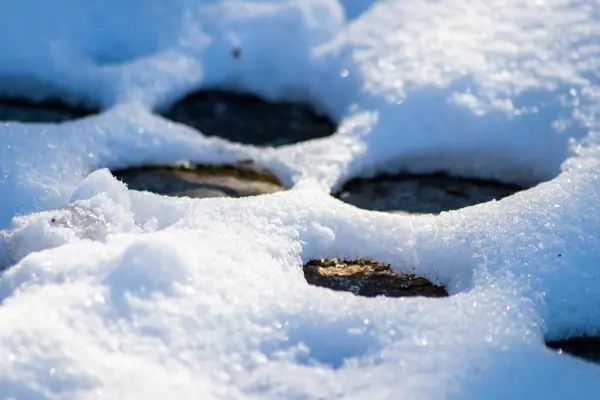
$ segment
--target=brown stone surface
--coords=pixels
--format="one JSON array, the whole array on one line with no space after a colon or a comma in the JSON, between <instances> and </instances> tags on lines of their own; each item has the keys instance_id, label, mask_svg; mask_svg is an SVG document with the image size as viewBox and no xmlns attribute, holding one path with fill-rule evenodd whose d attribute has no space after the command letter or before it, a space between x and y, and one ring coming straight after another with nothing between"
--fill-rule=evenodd
<instances>
[{"instance_id":1,"label":"brown stone surface","mask_svg":"<svg viewBox=\"0 0 600 400\"><path fill-rule=\"evenodd\" d=\"M423 296L430 297L444 297L449 295L444 287L435 285L425 278L403 272L394 272L389 264L381 264L375 261L362 259L354 260L342 260L334 259L330 260L319 259L309 261L304 267L304 276L308 283L314 285L340 291L348 291L360 296L372 297L381 295L391 297Z\"/></svg>"},{"instance_id":2,"label":"brown stone surface","mask_svg":"<svg viewBox=\"0 0 600 400\"><path fill-rule=\"evenodd\" d=\"M146 191L173 196L183 196L197 198L220 197L243 197L271 193L283 190L283 186L277 177L268 171L244 164L226 165L214 165L192 164L179 165L171 164L155 164L145 166L112 171L113 175L128 185L130 189Z\"/></svg>"},{"instance_id":3,"label":"brown stone surface","mask_svg":"<svg viewBox=\"0 0 600 400\"><path fill-rule=\"evenodd\" d=\"M261 146L280 146L332 135L336 128L332 120L325 116L318 113L306 104L301 104L290 102L270 102L253 95L220 90L204 90L189 95L174 105L162 115L173 121L185 124L195 128L207 136L218 136L236 142ZM234 50L233 57L241 57L241 50Z\"/></svg>"},{"instance_id":4,"label":"brown stone surface","mask_svg":"<svg viewBox=\"0 0 600 400\"><path fill-rule=\"evenodd\" d=\"M346 183L336 196L345 202L364 209L406 214L435 214L445 211L454 210L508 196L523 189L519 187L492 181L456 178L441 174L425 175L415 175L400 174L396 175L381 175L371 179L354 179Z\"/></svg>"},{"instance_id":5,"label":"brown stone surface","mask_svg":"<svg viewBox=\"0 0 600 400\"><path fill-rule=\"evenodd\" d=\"M580 358L596 363L600 364L600 337L587 337L583 338L573 338L565 340L555 341L551 341L546 343L548 347L556 350L560 353L567 353Z\"/></svg>"}]
</instances>

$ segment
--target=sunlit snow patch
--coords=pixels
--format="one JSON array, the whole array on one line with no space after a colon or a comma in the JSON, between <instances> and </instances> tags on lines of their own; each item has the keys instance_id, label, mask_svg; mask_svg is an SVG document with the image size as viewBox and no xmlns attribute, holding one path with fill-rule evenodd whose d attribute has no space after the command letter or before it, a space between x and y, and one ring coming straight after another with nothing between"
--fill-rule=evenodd
<instances>
[{"instance_id":1,"label":"sunlit snow patch","mask_svg":"<svg viewBox=\"0 0 600 400\"><path fill-rule=\"evenodd\" d=\"M3 229L0 262L12 264L0 277L0 389L5 398L82 398L102 396L118 398L461 398L584 398L599 391L598 366L548 349L545 340L600 335L599 205L598 64L599 17L591 1L422 1L384 0L355 7L334 0L150 2L111 0L101 2L23 0L0 3L0 75L26 74L106 107L104 113L67 124L0 124L0 219ZM333 135L282 146L261 148L205 135L154 113L192 92L226 86L267 99L310 100L340 125ZM405 216L361 210L329 196L350 179L400 171L491 179L533 188L504 198L440 215ZM128 190L106 171L156 163L230 164L249 159L275 173L290 190L242 199L185 199ZM372 259L402 267L446 288L450 296L442 298L366 298L307 285L301 266L320 257L328 259ZM231 57L235 48L243 49L240 58Z\"/></svg>"},{"instance_id":2,"label":"sunlit snow patch","mask_svg":"<svg viewBox=\"0 0 600 400\"><path fill-rule=\"evenodd\" d=\"M132 232L139 231L134 222L130 213L129 206L130 202L126 187L122 183L115 181L107 170L102 170L90 175L77 189L71 197L71 201L68 205L61 209L20 216L13 219L10 229L2 232L3 248L6 253L3 259L5 264L17 262L30 253L60 246L78 240L103 241L108 235L123 232Z\"/></svg>"}]
</instances>

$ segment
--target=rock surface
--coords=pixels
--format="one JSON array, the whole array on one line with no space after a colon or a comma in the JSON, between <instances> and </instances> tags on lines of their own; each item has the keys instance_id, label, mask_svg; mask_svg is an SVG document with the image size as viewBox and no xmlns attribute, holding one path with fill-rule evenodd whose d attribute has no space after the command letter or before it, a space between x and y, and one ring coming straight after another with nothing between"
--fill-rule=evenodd
<instances>
[{"instance_id":1,"label":"rock surface","mask_svg":"<svg viewBox=\"0 0 600 400\"><path fill-rule=\"evenodd\" d=\"M508 196L523 189L517 186L482 180L456 178L440 174L428 175L401 175L384 175L369 179L354 179L346 183L336 196L345 202L364 209L397 213L407 213L416 214L431 213L435 214L445 211L454 210Z\"/></svg>"},{"instance_id":2,"label":"rock surface","mask_svg":"<svg viewBox=\"0 0 600 400\"><path fill-rule=\"evenodd\" d=\"M560 353L567 353L580 358L596 363L600 364L600 337L589 337L585 338L574 338L558 341L547 342L547 346L558 351Z\"/></svg>"},{"instance_id":3,"label":"rock surface","mask_svg":"<svg viewBox=\"0 0 600 400\"><path fill-rule=\"evenodd\" d=\"M98 111L75 107L71 107L58 101L52 101L37 103L32 103L20 100L10 99L0 99L0 121L5 121L31 123L60 123L85 117L96 113Z\"/></svg>"},{"instance_id":4,"label":"rock surface","mask_svg":"<svg viewBox=\"0 0 600 400\"><path fill-rule=\"evenodd\" d=\"M128 185L130 189L146 191L173 196L185 196L195 198L222 197L243 197L271 193L283 190L283 186L277 177L268 171L241 164L227 165L184 164L180 165L170 164L155 164L139 167L112 171L114 176Z\"/></svg>"},{"instance_id":5,"label":"rock surface","mask_svg":"<svg viewBox=\"0 0 600 400\"><path fill-rule=\"evenodd\" d=\"M261 146L278 146L296 143L315 138L330 136L335 132L335 125L328 117L319 115L306 105L288 102L281 102L277 103L265 101L256 96L218 90L208 90L191 94L173 106L162 115L173 121L185 124L195 128L207 136L216 136L236 142Z\"/></svg>"},{"instance_id":6,"label":"rock surface","mask_svg":"<svg viewBox=\"0 0 600 400\"><path fill-rule=\"evenodd\" d=\"M434 284L425 278L402 272L393 271L389 264L381 264L375 261L362 259L354 260L332 260L318 259L309 261L303 268L306 281L310 284L339 291L348 291L360 296L372 297L381 295L391 297L423 296L430 297L444 297L449 295L445 288Z\"/></svg>"}]
</instances>

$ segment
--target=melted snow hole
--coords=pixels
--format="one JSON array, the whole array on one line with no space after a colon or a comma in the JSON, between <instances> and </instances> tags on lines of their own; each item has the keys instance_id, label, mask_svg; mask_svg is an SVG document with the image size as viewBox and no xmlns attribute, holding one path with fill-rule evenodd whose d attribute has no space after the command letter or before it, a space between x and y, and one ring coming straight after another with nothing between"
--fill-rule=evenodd
<instances>
[{"instance_id":1,"label":"melted snow hole","mask_svg":"<svg viewBox=\"0 0 600 400\"><path fill-rule=\"evenodd\" d=\"M220 90L204 90L189 95L175 104L162 115L169 119L193 127L206 136L217 136L235 142L260 146L281 146L329 136L336 132L336 126L330 118L324 115L320 114L307 104L290 102L270 102L253 95Z\"/></svg>"},{"instance_id":2,"label":"melted snow hole","mask_svg":"<svg viewBox=\"0 0 600 400\"><path fill-rule=\"evenodd\" d=\"M566 353L594 363L600 364L600 337L580 337L578 338L572 338L564 340L553 341L549 341L545 344L550 348L555 350L560 354Z\"/></svg>"},{"instance_id":3,"label":"melted snow hole","mask_svg":"<svg viewBox=\"0 0 600 400\"><path fill-rule=\"evenodd\" d=\"M196 198L223 197L245 197L273 193L284 189L282 184L276 176L269 171L255 167L248 163L240 163L232 165L210 165L186 163L180 164L157 164L112 171L113 175L127 185L129 189L145 191L172 196L182 196Z\"/></svg>"},{"instance_id":4,"label":"melted snow hole","mask_svg":"<svg viewBox=\"0 0 600 400\"><path fill-rule=\"evenodd\" d=\"M425 278L410 273L393 270L389 264L382 264L372 260L358 259L354 260L324 259L316 259L308 262L303 268L306 281L310 284L317 286L339 291L348 291L359 296L372 297L376 296L399 297L421 296L430 297L447 297L448 293L444 287L435 284Z\"/></svg>"},{"instance_id":5,"label":"melted snow hole","mask_svg":"<svg viewBox=\"0 0 600 400\"><path fill-rule=\"evenodd\" d=\"M335 196L345 202L364 209L406 214L437 214L445 211L454 210L493 200L499 200L524 189L516 185L504 184L499 182L476 179L458 178L442 174L422 175L398 174L394 175L380 175L370 179L355 179L348 181Z\"/></svg>"},{"instance_id":6,"label":"melted snow hole","mask_svg":"<svg viewBox=\"0 0 600 400\"><path fill-rule=\"evenodd\" d=\"M68 105L67 103L57 100L53 100L38 102L31 102L20 99L6 98L0 98L0 121L32 123L60 123L74 120L98 113L97 109Z\"/></svg>"}]
</instances>

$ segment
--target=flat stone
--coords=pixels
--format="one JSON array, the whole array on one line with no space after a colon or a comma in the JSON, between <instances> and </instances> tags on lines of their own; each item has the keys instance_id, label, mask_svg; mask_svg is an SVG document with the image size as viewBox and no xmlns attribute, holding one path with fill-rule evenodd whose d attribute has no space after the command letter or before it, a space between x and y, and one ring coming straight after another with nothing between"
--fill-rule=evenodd
<instances>
[{"instance_id":1,"label":"flat stone","mask_svg":"<svg viewBox=\"0 0 600 400\"><path fill-rule=\"evenodd\" d=\"M243 164L222 165L186 164L181 165L171 164L153 164L134 168L111 171L115 177L127 184L128 188L141 191L148 191L160 194L174 196L183 196L195 198L224 197L241 197L272 193L283 190L283 186L277 177L268 171Z\"/></svg>"},{"instance_id":2,"label":"flat stone","mask_svg":"<svg viewBox=\"0 0 600 400\"><path fill-rule=\"evenodd\" d=\"M364 209L407 214L435 214L445 211L454 210L490 201L494 199L499 200L523 189L519 187L492 181L456 178L441 174L427 175L415 175L400 174L396 175L383 175L370 179L354 179L346 183L336 196L345 202Z\"/></svg>"},{"instance_id":3,"label":"flat stone","mask_svg":"<svg viewBox=\"0 0 600 400\"><path fill-rule=\"evenodd\" d=\"M445 288L434 284L425 278L404 272L394 271L389 264L381 264L375 261L362 259L352 260L344 260L334 259L330 260L316 259L308 262L303 268L306 281L310 284L338 291L349 291L359 296L372 297L381 295L394 298L411 296L442 297L449 296Z\"/></svg>"},{"instance_id":4,"label":"flat stone","mask_svg":"<svg viewBox=\"0 0 600 400\"><path fill-rule=\"evenodd\" d=\"M76 107L72 107L57 101L49 101L37 103L32 103L21 100L13 99L0 99L0 121L20 122L29 123L60 123L82 118L97 113L98 110L87 109Z\"/></svg>"},{"instance_id":5,"label":"flat stone","mask_svg":"<svg viewBox=\"0 0 600 400\"><path fill-rule=\"evenodd\" d=\"M328 117L318 114L307 105L289 102L269 102L253 95L217 90L207 90L191 94L172 106L163 116L173 121L185 124L198 130L207 136L216 136L236 142L261 146L278 146L296 143L315 138L330 136L335 132L336 126Z\"/></svg>"},{"instance_id":6,"label":"flat stone","mask_svg":"<svg viewBox=\"0 0 600 400\"><path fill-rule=\"evenodd\" d=\"M591 362L600 364L600 337L585 337L581 338L571 338L566 340L552 341L546 343L548 347L556 350L560 353L567 353Z\"/></svg>"}]
</instances>

